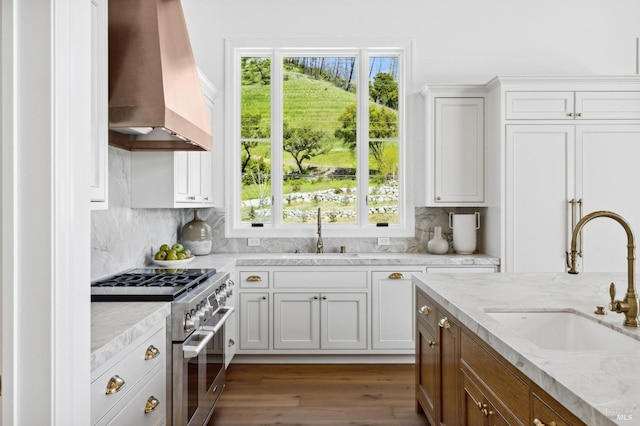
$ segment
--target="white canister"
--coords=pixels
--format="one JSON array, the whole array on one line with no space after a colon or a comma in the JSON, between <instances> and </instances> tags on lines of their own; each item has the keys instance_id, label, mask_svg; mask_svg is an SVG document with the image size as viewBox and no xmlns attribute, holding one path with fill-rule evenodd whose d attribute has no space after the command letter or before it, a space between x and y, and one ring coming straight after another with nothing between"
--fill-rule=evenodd
<instances>
[{"instance_id":1,"label":"white canister","mask_svg":"<svg viewBox=\"0 0 640 426\"><path fill-rule=\"evenodd\" d=\"M449 226L453 231L453 247L456 253L461 254L472 254L476 248L476 230L480 228L480 219L479 212L472 214L454 214L452 211L449 215Z\"/></svg>"}]
</instances>

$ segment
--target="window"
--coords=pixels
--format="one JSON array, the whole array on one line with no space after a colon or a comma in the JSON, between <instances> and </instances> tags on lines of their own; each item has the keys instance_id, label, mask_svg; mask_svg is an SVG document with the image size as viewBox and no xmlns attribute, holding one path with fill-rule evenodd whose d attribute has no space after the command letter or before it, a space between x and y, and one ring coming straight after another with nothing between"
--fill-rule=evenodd
<instances>
[{"instance_id":1,"label":"window","mask_svg":"<svg viewBox=\"0 0 640 426\"><path fill-rule=\"evenodd\" d=\"M323 236L384 235L404 234L408 225L404 161L406 154L405 116L408 45L352 47L306 45L246 40L227 43L227 115L227 165L230 169L227 202L227 231L232 236L283 236L315 231L319 212L323 227Z\"/></svg>"}]
</instances>

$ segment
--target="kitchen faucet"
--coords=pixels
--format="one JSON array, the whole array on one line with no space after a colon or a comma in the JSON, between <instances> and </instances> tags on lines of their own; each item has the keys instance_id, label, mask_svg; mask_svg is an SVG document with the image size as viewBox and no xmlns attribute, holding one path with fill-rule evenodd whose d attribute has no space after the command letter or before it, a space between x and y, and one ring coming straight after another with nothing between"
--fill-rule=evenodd
<instances>
[{"instance_id":1,"label":"kitchen faucet","mask_svg":"<svg viewBox=\"0 0 640 426\"><path fill-rule=\"evenodd\" d=\"M635 287L635 249L634 236L630 226L620 215L609 211L595 211L584 216L576 225L572 233L571 246L571 252L567 254L567 265L569 269L568 273L573 274L579 274L576 268L577 240L579 235L584 225L593 219L599 217L608 217L618 222L624 229L627 235L627 248L628 252L627 259L627 274L628 285L625 297L622 301L615 301L615 285L611 282L610 291L611 301L610 310L619 313L624 313L625 317L624 326L635 327L639 327L638 312L638 299Z\"/></svg>"},{"instance_id":2,"label":"kitchen faucet","mask_svg":"<svg viewBox=\"0 0 640 426\"><path fill-rule=\"evenodd\" d=\"M316 249L316 253L320 254L323 253L323 244L321 234L321 209L319 206L317 213L317 233L318 237Z\"/></svg>"}]
</instances>

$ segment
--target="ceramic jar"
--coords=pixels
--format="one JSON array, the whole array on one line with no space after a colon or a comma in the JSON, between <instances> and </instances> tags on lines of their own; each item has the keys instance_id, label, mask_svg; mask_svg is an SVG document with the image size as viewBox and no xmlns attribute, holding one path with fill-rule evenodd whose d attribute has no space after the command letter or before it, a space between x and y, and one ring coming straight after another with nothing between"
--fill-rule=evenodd
<instances>
[{"instance_id":1,"label":"ceramic jar","mask_svg":"<svg viewBox=\"0 0 640 426\"><path fill-rule=\"evenodd\" d=\"M476 249L476 230L480 228L480 220L479 213L477 212L473 214L459 214L449 213L449 225L453 232L453 247L455 252L459 254L472 254Z\"/></svg>"},{"instance_id":2,"label":"ceramic jar","mask_svg":"<svg viewBox=\"0 0 640 426\"><path fill-rule=\"evenodd\" d=\"M205 222L199 218L197 210L194 210L194 219L191 221L185 224L182 230L182 243L184 247L190 250L193 255L206 255L210 254L212 247L212 236L211 227Z\"/></svg>"},{"instance_id":3,"label":"ceramic jar","mask_svg":"<svg viewBox=\"0 0 640 426\"><path fill-rule=\"evenodd\" d=\"M449 244L447 240L442 236L442 231L440 226L434 226L434 237L428 241L427 245L427 249L429 253L434 254L446 254L449 249Z\"/></svg>"}]
</instances>

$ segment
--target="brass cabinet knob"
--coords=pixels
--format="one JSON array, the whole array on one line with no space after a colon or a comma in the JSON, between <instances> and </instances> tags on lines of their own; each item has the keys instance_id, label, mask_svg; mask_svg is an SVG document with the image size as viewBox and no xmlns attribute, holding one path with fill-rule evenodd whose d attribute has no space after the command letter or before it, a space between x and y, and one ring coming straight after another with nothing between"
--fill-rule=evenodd
<instances>
[{"instance_id":1,"label":"brass cabinet knob","mask_svg":"<svg viewBox=\"0 0 640 426\"><path fill-rule=\"evenodd\" d=\"M397 273L392 273L387 277L390 279L403 279L404 277L402 273L399 273L395 272Z\"/></svg>"},{"instance_id":2,"label":"brass cabinet knob","mask_svg":"<svg viewBox=\"0 0 640 426\"><path fill-rule=\"evenodd\" d=\"M125 386L126 382L120 376L116 375L115 375L110 378L106 387L106 394L114 394L118 392Z\"/></svg>"},{"instance_id":3,"label":"brass cabinet knob","mask_svg":"<svg viewBox=\"0 0 640 426\"><path fill-rule=\"evenodd\" d=\"M577 117L582 117L583 113L582 115L582 112L579 112L577 113L576 114Z\"/></svg>"},{"instance_id":4,"label":"brass cabinet knob","mask_svg":"<svg viewBox=\"0 0 640 426\"><path fill-rule=\"evenodd\" d=\"M145 360L150 360L156 358L160 353L159 349L158 349L153 345L151 345L146 349L145 354Z\"/></svg>"},{"instance_id":5,"label":"brass cabinet knob","mask_svg":"<svg viewBox=\"0 0 640 426\"><path fill-rule=\"evenodd\" d=\"M150 412L154 411L159 404L160 403L158 399L153 396L150 396L146 402L145 407L145 414L152 413Z\"/></svg>"},{"instance_id":6,"label":"brass cabinet knob","mask_svg":"<svg viewBox=\"0 0 640 426\"><path fill-rule=\"evenodd\" d=\"M534 426L556 426L556 422L554 421L552 421L547 424L544 423L540 420L538 418L534 418L533 423Z\"/></svg>"},{"instance_id":7,"label":"brass cabinet knob","mask_svg":"<svg viewBox=\"0 0 640 426\"><path fill-rule=\"evenodd\" d=\"M313 300L318 300L318 296L313 296Z\"/></svg>"},{"instance_id":8,"label":"brass cabinet knob","mask_svg":"<svg viewBox=\"0 0 640 426\"><path fill-rule=\"evenodd\" d=\"M431 349L432 348L436 346L436 342L431 340L428 340L428 345Z\"/></svg>"},{"instance_id":9,"label":"brass cabinet knob","mask_svg":"<svg viewBox=\"0 0 640 426\"><path fill-rule=\"evenodd\" d=\"M569 116L567 117L573 117L573 113L571 112L570 111L567 115Z\"/></svg>"},{"instance_id":10,"label":"brass cabinet knob","mask_svg":"<svg viewBox=\"0 0 640 426\"><path fill-rule=\"evenodd\" d=\"M233 339L229 339L228 343L228 347L231 347L235 345L235 341Z\"/></svg>"},{"instance_id":11,"label":"brass cabinet knob","mask_svg":"<svg viewBox=\"0 0 640 426\"><path fill-rule=\"evenodd\" d=\"M233 287L235 284L233 280L229 279L227 282L227 287Z\"/></svg>"},{"instance_id":12,"label":"brass cabinet knob","mask_svg":"<svg viewBox=\"0 0 640 426\"><path fill-rule=\"evenodd\" d=\"M429 314L431 310L430 309L428 306L424 305L419 309L419 313L420 313L426 316L427 315Z\"/></svg>"},{"instance_id":13,"label":"brass cabinet knob","mask_svg":"<svg viewBox=\"0 0 640 426\"><path fill-rule=\"evenodd\" d=\"M266 296L262 296L262 300L266 300L268 298Z\"/></svg>"},{"instance_id":14,"label":"brass cabinet knob","mask_svg":"<svg viewBox=\"0 0 640 426\"><path fill-rule=\"evenodd\" d=\"M438 323L438 325L442 328L448 329L452 326L451 325L447 317L443 317Z\"/></svg>"},{"instance_id":15,"label":"brass cabinet knob","mask_svg":"<svg viewBox=\"0 0 640 426\"><path fill-rule=\"evenodd\" d=\"M258 282L262 281L261 277L257 275L252 275L248 277L247 278L246 280L250 282Z\"/></svg>"}]
</instances>

